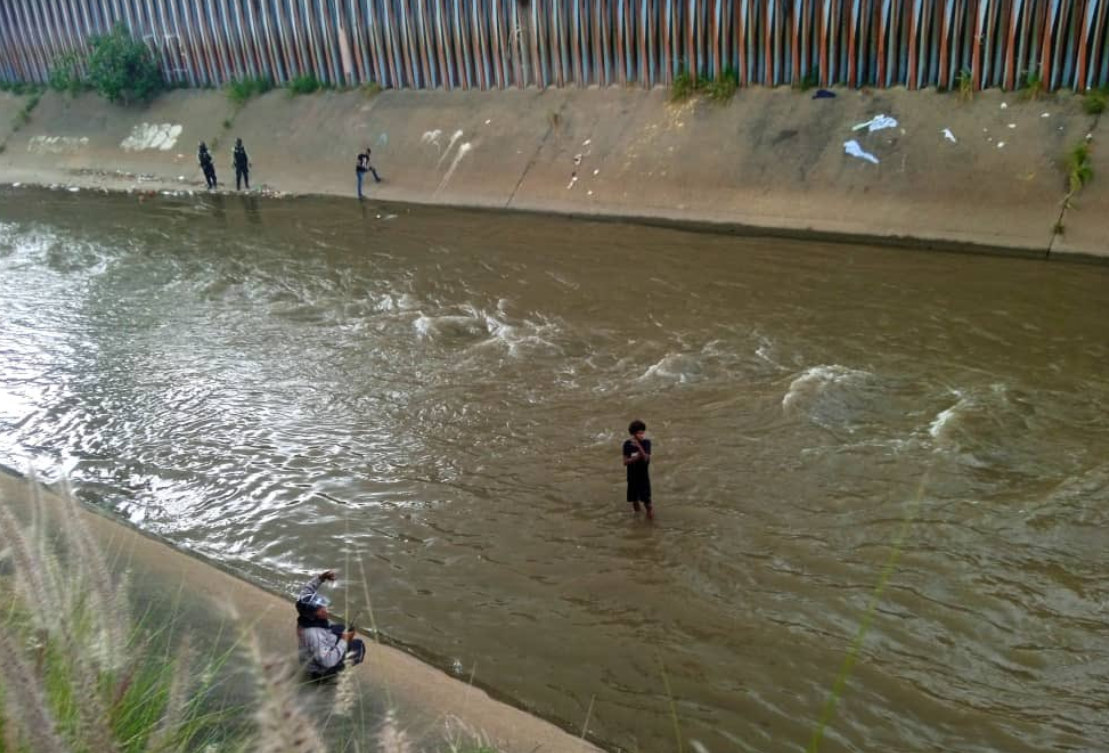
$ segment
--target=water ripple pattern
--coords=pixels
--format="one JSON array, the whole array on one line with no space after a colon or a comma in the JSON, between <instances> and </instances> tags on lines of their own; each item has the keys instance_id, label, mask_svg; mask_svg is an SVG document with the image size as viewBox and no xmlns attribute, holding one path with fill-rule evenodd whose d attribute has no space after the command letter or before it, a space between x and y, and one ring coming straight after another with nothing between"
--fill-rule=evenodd
<instances>
[{"instance_id":1,"label":"water ripple pattern","mask_svg":"<svg viewBox=\"0 0 1109 753\"><path fill-rule=\"evenodd\" d=\"M336 605L358 610L364 572L381 628L465 676L471 673L528 708L579 729L592 702L591 734L615 750L669 750L675 747L664 665L683 736L713 752L803 750L906 514L914 519L821 751L1089 751L1109 749L1105 530L1109 525L1109 271L1101 268L724 237L602 223L306 199L268 203L237 196L153 200L3 189L0 199L0 463L73 478L80 495L265 584L290 591L307 573L332 565L343 571ZM645 418L656 445L652 468L659 520L650 527L626 510L619 450L629 419ZM931 479L918 506L912 502L926 470Z\"/></svg>"}]
</instances>

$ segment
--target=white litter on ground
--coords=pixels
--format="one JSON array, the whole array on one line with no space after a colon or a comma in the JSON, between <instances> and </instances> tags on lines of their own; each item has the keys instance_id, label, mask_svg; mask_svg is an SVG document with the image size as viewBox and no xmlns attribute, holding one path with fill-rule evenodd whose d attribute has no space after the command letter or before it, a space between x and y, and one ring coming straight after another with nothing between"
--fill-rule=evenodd
<instances>
[{"instance_id":1,"label":"white litter on ground","mask_svg":"<svg viewBox=\"0 0 1109 753\"><path fill-rule=\"evenodd\" d=\"M941 132L945 138L949 141L953 143L957 143L957 141L951 130L949 128L945 128L941 130Z\"/></svg>"},{"instance_id":2,"label":"white litter on ground","mask_svg":"<svg viewBox=\"0 0 1109 753\"><path fill-rule=\"evenodd\" d=\"M879 114L869 121L864 122L856 125L851 130L856 131L866 128L870 132L878 131L883 129L897 127L899 121L883 114Z\"/></svg>"},{"instance_id":3,"label":"white litter on ground","mask_svg":"<svg viewBox=\"0 0 1109 753\"><path fill-rule=\"evenodd\" d=\"M844 143L845 153L851 156L871 162L874 164L879 164L879 159L874 155L863 150L859 143L853 139Z\"/></svg>"}]
</instances>

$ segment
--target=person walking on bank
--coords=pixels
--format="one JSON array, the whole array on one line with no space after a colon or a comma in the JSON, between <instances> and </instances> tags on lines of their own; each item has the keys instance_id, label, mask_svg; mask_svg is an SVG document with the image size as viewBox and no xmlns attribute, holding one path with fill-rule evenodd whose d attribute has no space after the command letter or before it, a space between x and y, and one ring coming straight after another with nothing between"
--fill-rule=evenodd
<instances>
[{"instance_id":1,"label":"person walking on bank","mask_svg":"<svg viewBox=\"0 0 1109 753\"><path fill-rule=\"evenodd\" d=\"M249 177L249 172L251 165L249 158L240 138L236 138L233 154L233 164L236 175L236 189L240 191L244 182L247 190L250 190Z\"/></svg>"},{"instance_id":2,"label":"person walking on bank","mask_svg":"<svg viewBox=\"0 0 1109 753\"><path fill-rule=\"evenodd\" d=\"M357 154L356 167L357 193L359 199L363 199L363 180L366 172L371 172L376 183L380 183L381 179L376 170L372 165L370 161L371 157L371 150L368 145L364 151Z\"/></svg>"},{"instance_id":3,"label":"person walking on bank","mask_svg":"<svg viewBox=\"0 0 1109 753\"><path fill-rule=\"evenodd\" d=\"M214 161L204 141L200 142L198 148L198 161L204 175L208 189L211 190L217 188L216 170L215 172Z\"/></svg>"},{"instance_id":4,"label":"person walking on bank","mask_svg":"<svg viewBox=\"0 0 1109 753\"><path fill-rule=\"evenodd\" d=\"M645 438L646 424L640 420L635 420L630 423L628 430L631 438L624 442L622 451L624 464L627 472L627 501L633 505L633 511L637 513L640 509L640 502L645 506L647 520L653 520L653 514L649 469L652 447L651 440Z\"/></svg>"},{"instance_id":5,"label":"person walking on bank","mask_svg":"<svg viewBox=\"0 0 1109 753\"><path fill-rule=\"evenodd\" d=\"M363 641L354 637L355 633L342 624L330 624L328 608L330 600L318 592L323 582L335 580L336 576L334 570L327 570L315 576L302 587L296 603L297 614L298 655L301 664L313 680L322 680L336 675L345 669L345 660L349 657L354 665L360 664L365 657L366 649Z\"/></svg>"}]
</instances>

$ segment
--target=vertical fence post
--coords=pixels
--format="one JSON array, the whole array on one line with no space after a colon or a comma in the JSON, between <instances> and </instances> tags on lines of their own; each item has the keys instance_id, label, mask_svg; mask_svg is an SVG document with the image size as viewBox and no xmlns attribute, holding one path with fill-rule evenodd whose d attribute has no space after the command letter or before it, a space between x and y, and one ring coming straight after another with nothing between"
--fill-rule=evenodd
<instances>
[{"instance_id":1,"label":"vertical fence post","mask_svg":"<svg viewBox=\"0 0 1109 753\"><path fill-rule=\"evenodd\" d=\"M1069 86L1079 91L1109 83L1109 0L0 0L0 78L45 82L58 55L87 52L88 39L121 23L150 48L168 80L197 86L220 84L236 78L269 76L279 84L309 72L328 84L377 82L383 86L418 88L491 88L563 86L671 84L675 71L684 70L693 78L717 78L736 67L740 86L790 84L819 72L820 85L953 87L961 70L970 70L972 88L1019 88L1033 71L1047 91Z\"/></svg>"}]
</instances>

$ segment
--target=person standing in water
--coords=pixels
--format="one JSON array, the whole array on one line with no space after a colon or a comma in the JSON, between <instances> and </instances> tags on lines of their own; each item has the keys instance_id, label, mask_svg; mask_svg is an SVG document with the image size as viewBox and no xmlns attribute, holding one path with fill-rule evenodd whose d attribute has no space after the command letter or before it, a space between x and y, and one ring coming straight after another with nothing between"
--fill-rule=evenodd
<instances>
[{"instance_id":1,"label":"person standing in water","mask_svg":"<svg viewBox=\"0 0 1109 753\"><path fill-rule=\"evenodd\" d=\"M624 442L622 452L627 474L627 501L633 505L633 511L637 513L642 503L646 511L646 518L653 521L653 513L649 469L652 447L651 441L645 437L646 425L642 420L633 420L627 429L631 437Z\"/></svg>"},{"instance_id":2,"label":"person standing in water","mask_svg":"<svg viewBox=\"0 0 1109 753\"><path fill-rule=\"evenodd\" d=\"M243 181L245 182L246 190L250 189L249 177L250 163L249 158L240 138L236 138L233 156L233 164L236 175L236 189L241 190Z\"/></svg>"}]
</instances>

